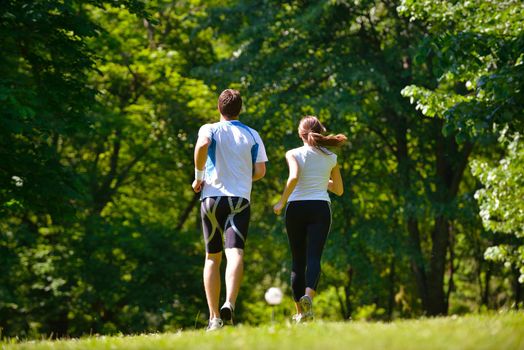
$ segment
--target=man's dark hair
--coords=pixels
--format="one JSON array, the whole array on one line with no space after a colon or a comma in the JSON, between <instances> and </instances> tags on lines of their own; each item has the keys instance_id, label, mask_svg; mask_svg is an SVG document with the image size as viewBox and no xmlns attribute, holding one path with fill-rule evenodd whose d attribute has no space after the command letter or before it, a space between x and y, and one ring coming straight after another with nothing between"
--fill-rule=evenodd
<instances>
[{"instance_id":1,"label":"man's dark hair","mask_svg":"<svg viewBox=\"0 0 524 350\"><path fill-rule=\"evenodd\" d=\"M225 89L220 95L218 101L218 105L220 113L224 116L228 118L233 118L239 116L242 105L242 99L240 95L239 91L231 89Z\"/></svg>"}]
</instances>

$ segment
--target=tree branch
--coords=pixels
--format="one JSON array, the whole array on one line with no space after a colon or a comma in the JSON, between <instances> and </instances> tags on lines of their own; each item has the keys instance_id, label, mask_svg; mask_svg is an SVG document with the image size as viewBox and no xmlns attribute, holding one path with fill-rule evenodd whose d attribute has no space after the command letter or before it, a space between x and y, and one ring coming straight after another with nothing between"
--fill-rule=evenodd
<instances>
[{"instance_id":1,"label":"tree branch","mask_svg":"<svg viewBox=\"0 0 524 350\"><path fill-rule=\"evenodd\" d=\"M177 226L175 228L176 231L180 231L185 223L189 217L189 216L194 208L195 204L198 200L200 196L200 193L194 193L194 194L190 201L183 212L179 219Z\"/></svg>"}]
</instances>

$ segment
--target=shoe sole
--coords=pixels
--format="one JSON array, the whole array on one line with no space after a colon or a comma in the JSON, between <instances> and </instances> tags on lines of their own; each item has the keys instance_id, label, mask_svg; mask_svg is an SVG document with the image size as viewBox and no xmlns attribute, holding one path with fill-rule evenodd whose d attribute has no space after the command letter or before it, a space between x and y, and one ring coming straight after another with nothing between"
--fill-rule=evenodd
<instances>
[{"instance_id":1,"label":"shoe sole","mask_svg":"<svg viewBox=\"0 0 524 350\"><path fill-rule=\"evenodd\" d=\"M206 329L206 332L210 332L218 330L222 328L223 328L223 322L221 319L219 322L215 323L212 325L211 326L211 322Z\"/></svg>"},{"instance_id":2,"label":"shoe sole","mask_svg":"<svg viewBox=\"0 0 524 350\"><path fill-rule=\"evenodd\" d=\"M227 307L224 307L220 309L220 315L221 319L225 321L229 321L233 322L233 313L231 309Z\"/></svg>"},{"instance_id":3,"label":"shoe sole","mask_svg":"<svg viewBox=\"0 0 524 350\"><path fill-rule=\"evenodd\" d=\"M219 326L210 328L208 327L206 330L206 332L211 332L219 330L223 328L223 326Z\"/></svg>"},{"instance_id":4,"label":"shoe sole","mask_svg":"<svg viewBox=\"0 0 524 350\"><path fill-rule=\"evenodd\" d=\"M310 298L306 296L304 296L300 298L299 302L301 306L302 310L303 315L304 313L303 321L307 321L312 319L313 318L312 309L312 302Z\"/></svg>"}]
</instances>

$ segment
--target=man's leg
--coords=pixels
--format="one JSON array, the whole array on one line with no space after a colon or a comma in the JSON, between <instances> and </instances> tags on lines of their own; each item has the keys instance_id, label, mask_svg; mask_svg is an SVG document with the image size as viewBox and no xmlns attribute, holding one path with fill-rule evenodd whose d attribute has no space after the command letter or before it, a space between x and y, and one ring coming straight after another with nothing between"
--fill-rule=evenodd
<instances>
[{"instance_id":1,"label":"man's leg","mask_svg":"<svg viewBox=\"0 0 524 350\"><path fill-rule=\"evenodd\" d=\"M225 217L222 212L220 204L224 200L220 197L208 197L201 203L201 213L204 238L206 249L206 255L203 273L203 278L207 301L209 309L209 319L220 318L219 313L219 301L221 285L220 272L220 267L222 256L222 232L221 228L224 224Z\"/></svg>"},{"instance_id":2,"label":"man's leg","mask_svg":"<svg viewBox=\"0 0 524 350\"><path fill-rule=\"evenodd\" d=\"M227 260L226 270L225 274L226 292L226 301L230 302L234 306L239 292L240 286L243 276L243 256L244 252L243 249L235 248L225 248L225 253Z\"/></svg>"},{"instance_id":3,"label":"man's leg","mask_svg":"<svg viewBox=\"0 0 524 350\"><path fill-rule=\"evenodd\" d=\"M225 251L227 262L225 275L226 291L226 300L221 309L222 318L233 321L233 312L238 295L243 276L244 266L243 261L245 241L247 237L250 215L250 208L249 203L246 199L235 197L229 197L228 202L231 213L226 221L225 230Z\"/></svg>"},{"instance_id":4,"label":"man's leg","mask_svg":"<svg viewBox=\"0 0 524 350\"><path fill-rule=\"evenodd\" d=\"M214 318L219 318L219 301L221 285L220 276L220 265L222 257L222 252L217 253L206 253L206 258L203 273L203 277L206 296L207 301L209 309L209 317L211 321Z\"/></svg>"}]
</instances>

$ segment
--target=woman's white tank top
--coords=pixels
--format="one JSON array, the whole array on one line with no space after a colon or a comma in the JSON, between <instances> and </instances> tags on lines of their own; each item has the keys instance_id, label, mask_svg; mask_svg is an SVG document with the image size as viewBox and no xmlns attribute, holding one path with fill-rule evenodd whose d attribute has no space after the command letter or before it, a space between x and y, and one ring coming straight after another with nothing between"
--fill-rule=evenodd
<instances>
[{"instance_id":1,"label":"woman's white tank top","mask_svg":"<svg viewBox=\"0 0 524 350\"><path fill-rule=\"evenodd\" d=\"M331 172L337 163L337 158L336 154L326 150L327 154L315 147L306 145L290 150L290 151L297 161L299 166L299 174L298 181L295 188L287 201L312 200L321 200L330 201L327 190Z\"/></svg>"}]
</instances>

